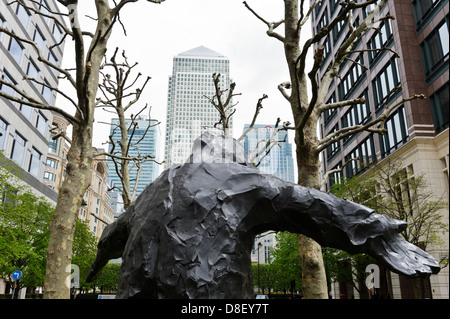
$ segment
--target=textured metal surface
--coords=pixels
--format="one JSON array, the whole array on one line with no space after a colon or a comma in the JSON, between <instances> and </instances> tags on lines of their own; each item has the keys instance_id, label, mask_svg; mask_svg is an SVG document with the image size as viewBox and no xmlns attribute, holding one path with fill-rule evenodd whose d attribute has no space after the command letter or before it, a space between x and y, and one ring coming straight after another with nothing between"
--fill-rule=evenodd
<instances>
[{"instance_id":1,"label":"textured metal surface","mask_svg":"<svg viewBox=\"0 0 450 319\"><path fill-rule=\"evenodd\" d=\"M159 178L149 185L123 215L114 223L106 227L99 242L97 257L88 275L88 281L93 278L109 259L123 257L117 298L253 298L250 255L255 235L268 230L302 233L314 239L324 246L333 247L353 253L367 253L395 272L411 276L426 275L439 272L440 267L432 257L417 247L405 241L398 233L406 227L405 223L374 212L368 208L317 190L286 182L271 175L261 174L259 170L248 164L241 144L232 139L206 133L194 143L193 154L184 165L172 166L161 174Z\"/></svg>"}]
</instances>

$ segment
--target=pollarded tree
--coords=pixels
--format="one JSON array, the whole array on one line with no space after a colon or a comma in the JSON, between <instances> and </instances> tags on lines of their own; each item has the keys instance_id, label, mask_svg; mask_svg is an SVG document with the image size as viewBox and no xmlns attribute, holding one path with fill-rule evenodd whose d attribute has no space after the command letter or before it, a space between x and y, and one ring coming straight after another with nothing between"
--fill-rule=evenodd
<instances>
[{"instance_id":1,"label":"pollarded tree","mask_svg":"<svg viewBox=\"0 0 450 319\"><path fill-rule=\"evenodd\" d=\"M73 69L63 69L44 56L38 45L27 38L21 37L6 28L0 27L0 32L12 37L23 46L29 46L33 48L38 56L38 60L44 67L48 67L59 72L61 77L65 78L71 85L74 91L75 98L70 97L67 93L34 78L27 78L23 79L45 86L63 96L74 109L73 115L62 107L50 105L28 94L18 86L0 78L0 84L9 87L16 92L16 96L0 91L0 96L15 102L41 109L51 110L63 115L73 127L72 131L71 146L67 156L66 176L60 191L53 219L50 228L51 233L47 253L47 261L44 298L53 299L68 299L70 295L70 290L66 283L66 279L69 273L72 255L72 244L76 221L82 198L90 183L90 169L93 158L92 143L95 104L99 82L100 68L107 49L108 40L115 25L120 19L120 13L123 7L139 0L119 0L111 2L107 0L94 0L95 12L89 12L90 16L95 18L95 30L91 31L82 30L78 19L80 6L78 0L58 0L60 7L65 9L67 13L56 12L35 0L14 0L8 4L19 3L25 7L28 11L54 21L63 32L62 41L68 37L73 40L75 60ZM69 17L69 26L61 22L60 16ZM152 3L161 3L165 0L146 0ZM45 10L39 10L43 5Z\"/></svg>"},{"instance_id":2,"label":"pollarded tree","mask_svg":"<svg viewBox=\"0 0 450 319\"><path fill-rule=\"evenodd\" d=\"M148 82L151 78L147 76L141 85L136 86L138 81L142 74L139 72L136 76L132 76L132 71L138 64L137 62L133 64L129 63L124 51L122 51L122 61L117 60L118 47L109 60L109 63L106 59L100 70L102 79L99 87L102 94L97 99L97 105L106 111L115 114L118 119L118 124L113 124L113 130L106 144L110 145L109 152L103 152L95 155L100 156L104 155L109 157L109 160L113 162L116 173L122 184L112 186L121 192L125 210L135 198L143 163L151 161L156 162L154 154L143 154L140 150L140 143L152 127L161 124L158 122L148 121L148 125L144 128L138 128L144 130L140 137L136 140L135 135L137 127L136 119L140 117L141 113L148 108L147 104L137 112L131 115L128 121L126 117L130 110L139 100ZM132 180L130 177L130 171L136 170L136 175ZM100 122L108 125L111 123ZM132 188L131 183L135 183Z\"/></svg>"},{"instance_id":3,"label":"pollarded tree","mask_svg":"<svg viewBox=\"0 0 450 319\"><path fill-rule=\"evenodd\" d=\"M327 103L326 98L331 82L339 77L339 69L345 61L361 64L351 57L353 53L367 51L357 49L357 43L368 30L377 29L377 22L395 18L389 15L383 16L379 14L389 0L342 1L338 4L342 7L340 13L313 36L305 41L301 41L302 30L316 6L324 0L311 1L311 6L305 11L306 4L304 0L284 0L284 18L277 22L269 22L259 15L244 0L244 4L250 12L267 26L267 35L280 41L283 45L289 72L289 81L281 83L278 87L283 96L290 105L293 114L294 122L293 129L295 133L296 153L298 172L298 184L319 189L320 185L319 174L320 165L319 154L332 144L363 131L369 131L379 133L385 133L384 124L388 117L399 105L416 98L423 98L423 94L404 98L399 102L385 107L382 113L376 118L364 124L346 127L330 134L321 139L317 135L317 126L320 115L328 110L364 103L365 98L359 98L331 103ZM305 298L328 298L326 278L320 245L306 236L298 235L299 253L302 261L303 281L302 285ZM336 49L330 66L319 81L317 77L321 64L324 59L324 46L319 44L339 23L348 28L348 34L340 46ZM377 3L374 9L357 25L353 20L354 14L359 10L363 10ZM308 70L308 54L314 47L313 60ZM386 47L379 47L370 50L393 50ZM284 25L284 32L279 33L275 30Z\"/></svg>"}]
</instances>

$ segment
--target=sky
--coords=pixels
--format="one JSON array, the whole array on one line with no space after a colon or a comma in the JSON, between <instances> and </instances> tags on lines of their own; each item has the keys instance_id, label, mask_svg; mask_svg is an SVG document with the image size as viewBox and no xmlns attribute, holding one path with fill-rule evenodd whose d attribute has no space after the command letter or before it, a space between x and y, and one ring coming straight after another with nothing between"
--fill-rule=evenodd
<instances>
[{"instance_id":1,"label":"sky","mask_svg":"<svg viewBox=\"0 0 450 319\"><path fill-rule=\"evenodd\" d=\"M268 95L256 123L267 124L274 124L278 116L282 122L287 121L293 122L290 106L277 89L278 84L289 80L282 42L266 35L267 26L253 15L244 5L242 0L167 0L160 5L141 0L136 3L127 4L121 12L121 20L126 29L126 37L120 25L116 24L109 42L107 57L111 55L117 46L121 50L125 49L130 62L139 62L136 71L151 78L138 104L130 113L135 112L147 103L151 108L151 117L160 121L161 138L165 137L165 122L167 102L168 79L172 72L172 62L175 55L202 45L227 56L230 61L230 75L236 84L235 93L243 94L234 98L234 102L238 102L234 116L233 137L239 137L243 130L243 126L251 121L257 101L264 94ZM284 0L248 0L247 3L261 16L268 21L275 22L283 18ZM83 30L94 31L95 22L84 15L95 16L95 9L91 1L81 1L79 9L80 23ZM103 143L108 139L109 126L97 122L94 127L94 146L108 148ZM64 51L63 68L74 67L73 43L68 40ZM108 122L112 114L96 110L96 120ZM305 40L309 38L311 33L311 26L306 23L301 37ZM283 35L283 25L276 30ZM63 100L58 98L59 105L64 104ZM66 93L72 89L67 85ZM162 153L164 143L160 143ZM293 134L289 140L293 143Z\"/></svg>"}]
</instances>

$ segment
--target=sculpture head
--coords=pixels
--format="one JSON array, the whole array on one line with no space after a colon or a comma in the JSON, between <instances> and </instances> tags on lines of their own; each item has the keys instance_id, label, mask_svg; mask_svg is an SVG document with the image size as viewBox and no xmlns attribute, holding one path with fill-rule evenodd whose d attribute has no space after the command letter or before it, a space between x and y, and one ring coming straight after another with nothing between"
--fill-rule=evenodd
<instances>
[{"instance_id":1,"label":"sculpture head","mask_svg":"<svg viewBox=\"0 0 450 319\"><path fill-rule=\"evenodd\" d=\"M238 163L247 166L251 166L248 161L243 145L234 138L222 135L213 134L212 132L206 131L194 141L191 155L185 163Z\"/></svg>"}]
</instances>

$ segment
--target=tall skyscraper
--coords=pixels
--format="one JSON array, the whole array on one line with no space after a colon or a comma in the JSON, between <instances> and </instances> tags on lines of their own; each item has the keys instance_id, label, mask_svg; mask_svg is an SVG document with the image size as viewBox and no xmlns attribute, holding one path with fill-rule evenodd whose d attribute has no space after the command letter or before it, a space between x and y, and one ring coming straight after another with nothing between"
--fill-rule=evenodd
<instances>
[{"instance_id":1,"label":"tall skyscraper","mask_svg":"<svg viewBox=\"0 0 450 319\"><path fill-rule=\"evenodd\" d=\"M173 58L173 71L169 79L167 113L165 145L165 162L166 168L176 163L184 163L190 155L193 142L202 132L208 129L214 131L213 127L219 120L219 113L208 99L216 95L212 78L212 73L220 73L220 88L228 89L231 82L229 72L230 65L228 57L202 46L196 48L180 53Z\"/></svg>"},{"instance_id":2,"label":"tall skyscraper","mask_svg":"<svg viewBox=\"0 0 450 319\"><path fill-rule=\"evenodd\" d=\"M141 116L134 120L137 128L128 130L128 141L131 137L131 144L129 151L129 156L148 155L155 156L157 161L159 155L158 148L159 137L158 139L159 130L158 126L154 126L158 121L154 119L149 119L145 116ZM140 172L138 176L138 166L133 166L133 162L129 161L130 173L130 186L131 192L136 184L137 176L139 177L136 192L136 197L143 191L146 186L157 178L159 171L159 164L153 161L147 161L142 163ZM117 185L118 187L122 187L120 177L117 175L115 166L112 160L108 160L108 177L111 185ZM117 142L120 138L120 131L118 127L119 119L114 117L111 121L110 133L112 136L113 141ZM115 152L119 151L116 155L121 155L120 148L116 142ZM131 119L126 120L127 127L130 127ZM110 144L109 151L111 151L111 146ZM116 203L112 203L113 207Z\"/></svg>"},{"instance_id":3,"label":"tall skyscraper","mask_svg":"<svg viewBox=\"0 0 450 319\"><path fill-rule=\"evenodd\" d=\"M402 162L409 179L424 174L430 187L430 191L438 197L448 198L449 194L449 39L449 0L395 0L387 3L379 12L380 16L394 15L395 20L387 19L381 21L361 37L349 58L340 68L339 74L330 85L326 101L333 102L365 97L365 103L327 111L319 121L321 138L340 129L355 125L362 125L380 116L386 106L391 106L414 94L423 94L428 98L401 103L385 121L387 133L383 135L364 132L333 143L323 153L322 172L342 167L351 158L360 158L344 168L343 172L332 174L327 182L326 191L338 179L364 173L370 163L377 161L382 165L388 162ZM334 60L333 56L350 32L346 20L335 25L329 34L318 43L324 46L324 60L319 72L319 81ZM317 33L337 16L343 7L335 0L318 3L312 14L313 34ZM426 298L449 298L448 269L443 268L438 275L432 276L422 291ZM392 274L390 293L393 298L410 298L412 291L405 280ZM441 246L425 247L438 261L448 255L448 233L442 238L445 244ZM363 10L354 10L353 15L354 24L359 25L371 10L375 9L376 3ZM448 223L448 210L444 210L442 214L444 222ZM374 50L381 47L387 47L398 53L399 58L390 50ZM400 90L387 94L398 85ZM360 65L368 66L367 70Z\"/></svg>"},{"instance_id":4,"label":"tall skyscraper","mask_svg":"<svg viewBox=\"0 0 450 319\"><path fill-rule=\"evenodd\" d=\"M286 181L295 182L292 152L292 146L289 142L289 139L287 131L279 131L274 138L278 141L284 141L273 147L267 155L264 151L252 161L256 164L260 162L258 168L265 173L271 174ZM244 139L244 148L249 159L254 156L265 147L266 142L270 140L274 130L273 126L264 124L255 124L252 130L250 130ZM244 124L244 132L249 126L249 124Z\"/></svg>"},{"instance_id":5,"label":"tall skyscraper","mask_svg":"<svg viewBox=\"0 0 450 319\"><path fill-rule=\"evenodd\" d=\"M11 159L23 170L22 178L38 195L47 197L50 201L57 202L57 193L42 183L44 176L44 166L47 162L47 154L51 137L49 129L52 125L53 115L50 111L36 109L21 103L13 102L0 96L0 150L3 150L5 156ZM35 48L31 44L21 43L5 33L0 32L0 76L2 80L13 84L35 99L53 105L57 94L48 87L58 87L58 72L39 61ZM0 1L0 27L4 28L20 37L34 42L40 50L41 56L60 67L62 60L64 43L56 45L62 40L63 32L54 19L35 14L17 2ZM52 0L29 1L25 4L51 16L53 12L59 12L57 1ZM0 91L20 99L20 95L9 86L0 84ZM55 14L55 18L64 25L61 15ZM24 77L34 78L36 82L24 79Z\"/></svg>"}]
</instances>

